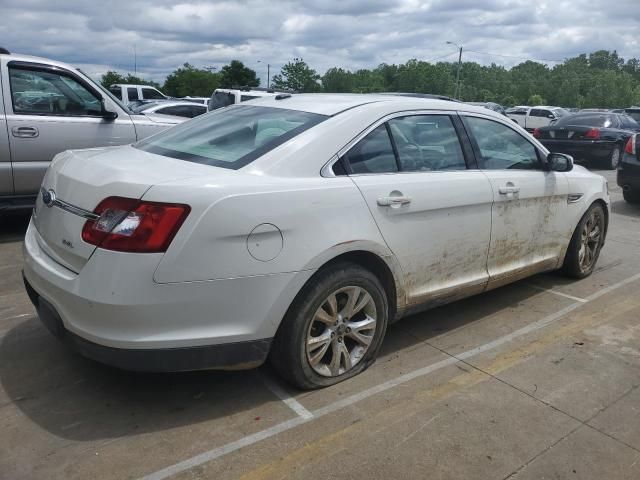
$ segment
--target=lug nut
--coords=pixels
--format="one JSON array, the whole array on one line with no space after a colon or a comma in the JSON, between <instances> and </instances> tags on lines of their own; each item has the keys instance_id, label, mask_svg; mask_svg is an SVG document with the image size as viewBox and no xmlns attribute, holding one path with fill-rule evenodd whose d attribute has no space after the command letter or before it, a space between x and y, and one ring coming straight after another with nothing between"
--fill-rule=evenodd
<instances>
[{"instance_id":1,"label":"lug nut","mask_svg":"<svg viewBox=\"0 0 640 480\"><path fill-rule=\"evenodd\" d=\"M335 332L332 332L331 334L331 338L334 338L335 336Z\"/></svg>"},{"instance_id":2,"label":"lug nut","mask_svg":"<svg viewBox=\"0 0 640 480\"><path fill-rule=\"evenodd\" d=\"M346 333L351 333L351 329L352 328L348 327L347 326Z\"/></svg>"}]
</instances>

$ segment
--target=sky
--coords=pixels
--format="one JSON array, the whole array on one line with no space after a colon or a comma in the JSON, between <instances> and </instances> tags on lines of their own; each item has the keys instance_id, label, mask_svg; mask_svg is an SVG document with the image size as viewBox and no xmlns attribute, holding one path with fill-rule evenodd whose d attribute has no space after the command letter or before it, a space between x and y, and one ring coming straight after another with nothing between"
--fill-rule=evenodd
<instances>
[{"instance_id":1,"label":"sky","mask_svg":"<svg viewBox=\"0 0 640 480\"><path fill-rule=\"evenodd\" d=\"M197 67L221 67L236 58L258 72L262 85L266 84L267 64L271 64L271 75L293 57L302 58L321 75L333 65L351 70L374 67L381 63L403 63L412 58L429 61L457 61L458 47L447 43L452 42L463 47L463 60L509 67L528 59L543 60L551 66L566 58L600 49L615 50L625 58L640 57L640 6L637 0L616 0L614 9L603 0L315 0L305 1L253 0L219 1L140 0L0 0L0 45L11 51L46 57L74 64L96 78L106 71L134 72L134 58L138 75L161 82L168 74L187 61Z\"/></svg>"}]
</instances>

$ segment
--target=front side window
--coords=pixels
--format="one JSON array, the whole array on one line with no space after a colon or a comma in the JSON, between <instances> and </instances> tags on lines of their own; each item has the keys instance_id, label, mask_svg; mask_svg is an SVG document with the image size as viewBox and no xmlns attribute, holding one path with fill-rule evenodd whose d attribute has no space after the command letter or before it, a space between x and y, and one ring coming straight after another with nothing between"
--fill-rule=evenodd
<instances>
[{"instance_id":1,"label":"front side window","mask_svg":"<svg viewBox=\"0 0 640 480\"><path fill-rule=\"evenodd\" d=\"M101 116L101 100L71 76L63 73L44 70L23 69L16 67L9 67L11 93L14 113L20 114L75 116Z\"/></svg>"},{"instance_id":2,"label":"front side window","mask_svg":"<svg viewBox=\"0 0 640 480\"><path fill-rule=\"evenodd\" d=\"M307 112L246 105L240 105L201 116L153 136L134 145L138 149L161 155L197 163L233 169L241 168L273 149L326 119L326 116Z\"/></svg>"},{"instance_id":3,"label":"front side window","mask_svg":"<svg viewBox=\"0 0 640 480\"><path fill-rule=\"evenodd\" d=\"M466 169L466 165L459 139L454 126L450 117L445 115L417 115L392 119L389 124L392 135L395 142L401 171L424 171L457 170Z\"/></svg>"},{"instance_id":4,"label":"front side window","mask_svg":"<svg viewBox=\"0 0 640 480\"><path fill-rule=\"evenodd\" d=\"M163 99L166 97L156 90L152 88L146 88L142 87L142 93L143 99Z\"/></svg>"},{"instance_id":5,"label":"front side window","mask_svg":"<svg viewBox=\"0 0 640 480\"><path fill-rule=\"evenodd\" d=\"M500 123L488 119L473 117L466 117L466 123L477 145L479 154L478 163L479 168L491 170L502 169L518 169L531 170L540 168L540 163L536 147L516 131Z\"/></svg>"},{"instance_id":6,"label":"front side window","mask_svg":"<svg viewBox=\"0 0 640 480\"><path fill-rule=\"evenodd\" d=\"M379 126L368 134L362 139L344 155L343 159L350 168L351 173L356 174L379 173L389 173L398 171L396 159L388 132L384 124Z\"/></svg>"}]
</instances>

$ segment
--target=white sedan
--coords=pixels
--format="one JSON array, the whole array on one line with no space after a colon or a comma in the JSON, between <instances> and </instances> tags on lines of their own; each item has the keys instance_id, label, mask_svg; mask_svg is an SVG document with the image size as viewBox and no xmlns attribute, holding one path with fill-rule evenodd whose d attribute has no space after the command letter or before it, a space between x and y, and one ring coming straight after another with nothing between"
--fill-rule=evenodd
<instances>
[{"instance_id":1,"label":"white sedan","mask_svg":"<svg viewBox=\"0 0 640 480\"><path fill-rule=\"evenodd\" d=\"M375 359L389 323L412 313L504 285L539 272L560 269L577 279L592 273L605 238L609 215L609 196L605 179L573 164L570 156L550 153L511 120L484 108L440 100L376 95L280 95L208 113L131 146L70 151L58 155L47 172L25 239L24 284L44 324L74 349L89 357L124 369L166 371L218 368L251 368L269 359L285 378L303 389L330 385L364 371Z\"/></svg>"}]
</instances>

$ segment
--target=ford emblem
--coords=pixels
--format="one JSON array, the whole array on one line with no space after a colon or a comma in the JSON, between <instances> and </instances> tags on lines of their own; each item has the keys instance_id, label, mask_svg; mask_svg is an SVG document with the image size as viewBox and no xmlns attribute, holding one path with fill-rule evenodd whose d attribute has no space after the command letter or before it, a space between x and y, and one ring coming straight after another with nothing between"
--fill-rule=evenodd
<instances>
[{"instance_id":1,"label":"ford emblem","mask_svg":"<svg viewBox=\"0 0 640 480\"><path fill-rule=\"evenodd\" d=\"M44 204L48 207L52 207L54 203L56 197L55 196L55 192L51 189L45 191L43 188L42 193L42 200Z\"/></svg>"}]
</instances>

